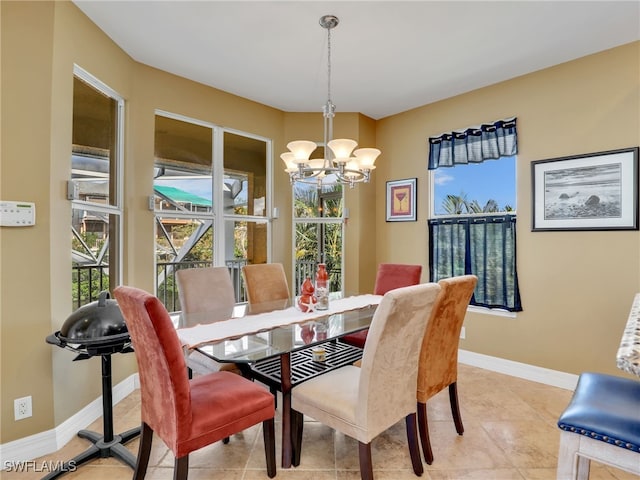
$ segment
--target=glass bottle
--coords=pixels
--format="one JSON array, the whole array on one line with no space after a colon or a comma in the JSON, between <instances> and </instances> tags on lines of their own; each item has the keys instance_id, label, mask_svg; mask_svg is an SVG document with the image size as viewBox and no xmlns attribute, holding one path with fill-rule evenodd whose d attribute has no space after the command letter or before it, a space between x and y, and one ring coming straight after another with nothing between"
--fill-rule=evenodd
<instances>
[{"instance_id":1,"label":"glass bottle","mask_svg":"<svg viewBox=\"0 0 640 480\"><path fill-rule=\"evenodd\" d=\"M318 302L316 306L316 310L327 310L329 307L329 284L328 273L326 269L326 265L324 263L320 263L317 270L316 275L316 287L315 291Z\"/></svg>"}]
</instances>

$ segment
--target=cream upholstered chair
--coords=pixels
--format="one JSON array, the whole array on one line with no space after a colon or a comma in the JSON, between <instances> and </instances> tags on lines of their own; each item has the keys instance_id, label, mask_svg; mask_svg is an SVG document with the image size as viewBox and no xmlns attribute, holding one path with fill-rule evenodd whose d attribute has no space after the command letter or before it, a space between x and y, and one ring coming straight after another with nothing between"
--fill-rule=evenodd
<instances>
[{"instance_id":1,"label":"cream upholstered chair","mask_svg":"<svg viewBox=\"0 0 640 480\"><path fill-rule=\"evenodd\" d=\"M579 378L577 386L569 404L558 420L558 425L561 430L557 472L557 480L588 480L591 460L640 475L640 381L601 373L583 372Z\"/></svg>"},{"instance_id":2,"label":"cream upholstered chair","mask_svg":"<svg viewBox=\"0 0 640 480\"><path fill-rule=\"evenodd\" d=\"M419 368L417 388L417 402L418 422L423 452L426 462L430 465L433 461L433 455L430 443L427 420L426 402L430 398L448 386L452 413L457 433L462 435L464 431L460 413L457 392L457 374L459 338L461 329L467 309L477 282L477 277L473 275L464 275L440 280L441 291L431 312L431 316L424 335L419 360Z\"/></svg>"},{"instance_id":3,"label":"cream upholstered chair","mask_svg":"<svg viewBox=\"0 0 640 480\"><path fill-rule=\"evenodd\" d=\"M206 321L211 322L230 319L236 302L234 289L227 267L207 267L177 270L176 277L179 298L182 310L181 326L188 326L189 315L207 312ZM239 367L232 363L219 363L195 350L187 354L186 361L188 367L194 372L200 374L205 374L220 370L226 370L241 374Z\"/></svg>"},{"instance_id":4,"label":"cream upholstered chair","mask_svg":"<svg viewBox=\"0 0 640 480\"><path fill-rule=\"evenodd\" d=\"M255 314L260 310L273 310L282 308L289 299L290 293L286 275L282 264L278 263L266 263L262 264L252 264L243 266L242 271L248 302L250 307Z\"/></svg>"},{"instance_id":5,"label":"cream upholstered chair","mask_svg":"<svg viewBox=\"0 0 640 480\"><path fill-rule=\"evenodd\" d=\"M135 352L140 376L142 430L137 461L133 479L144 480L148 464L154 433L159 436L175 456L174 480L187 480L190 453L262 422L268 476L272 478L276 475L274 421L275 409L273 396L262 387L240 376L225 372L215 372L188 380L182 348L173 324L166 309L156 297L144 291L132 287L119 286L113 292L125 319Z\"/></svg>"},{"instance_id":6,"label":"cream upholstered chair","mask_svg":"<svg viewBox=\"0 0 640 480\"><path fill-rule=\"evenodd\" d=\"M382 263L378 266L373 294L382 295L393 289L413 285L420 283L422 269L422 265L404 264ZM364 348L368 332L368 328L342 337L341 341L360 348Z\"/></svg>"},{"instance_id":7,"label":"cream upholstered chair","mask_svg":"<svg viewBox=\"0 0 640 480\"><path fill-rule=\"evenodd\" d=\"M409 448L415 475L421 475L423 470L417 437L415 393L421 340L434 303L441 287L433 282L392 290L385 294L374 315L363 353L361 368L349 365L319 376L298 385L292 391L292 412L293 464L299 465L304 414L359 441L360 476L364 479L372 479L371 443L374 438L403 418L406 423Z\"/></svg>"}]
</instances>

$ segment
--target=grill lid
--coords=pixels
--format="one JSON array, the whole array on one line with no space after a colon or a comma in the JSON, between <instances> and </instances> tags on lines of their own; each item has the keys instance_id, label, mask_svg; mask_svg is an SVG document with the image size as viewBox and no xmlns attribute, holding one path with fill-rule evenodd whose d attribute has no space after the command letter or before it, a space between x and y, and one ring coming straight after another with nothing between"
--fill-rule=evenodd
<instances>
[{"instance_id":1,"label":"grill lid","mask_svg":"<svg viewBox=\"0 0 640 480\"><path fill-rule=\"evenodd\" d=\"M86 345L120 343L128 340L129 336L125 322L116 300L112 300L108 291L104 291L99 294L99 299L81 307L71 314L66 320L57 336L61 342Z\"/></svg>"}]
</instances>

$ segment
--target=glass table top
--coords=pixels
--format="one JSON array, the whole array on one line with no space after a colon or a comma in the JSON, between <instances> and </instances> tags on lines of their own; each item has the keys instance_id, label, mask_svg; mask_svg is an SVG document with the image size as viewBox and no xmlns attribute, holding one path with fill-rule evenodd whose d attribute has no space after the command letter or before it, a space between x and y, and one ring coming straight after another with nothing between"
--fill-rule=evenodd
<instances>
[{"instance_id":1,"label":"glass table top","mask_svg":"<svg viewBox=\"0 0 640 480\"><path fill-rule=\"evenodd\" d=\"M377 307L375 305L340 313L331 314L326 317L318 318L306 322L277 327L266 331L246 335L239 338L219 341L215 343L199 346L197 350L219 362L251 363L299 350L334 339L359 330L366 329L370 325ZM236 305L232 311L220 312L219 320L226 320L230 318L235 318L287 308L291 305L291 301L281 301L277 304L261 305L250 307L246 305ZM191 326L216 317L212 311L198 314L182 315L180 326Z\"/></svg>"}]
</instances>

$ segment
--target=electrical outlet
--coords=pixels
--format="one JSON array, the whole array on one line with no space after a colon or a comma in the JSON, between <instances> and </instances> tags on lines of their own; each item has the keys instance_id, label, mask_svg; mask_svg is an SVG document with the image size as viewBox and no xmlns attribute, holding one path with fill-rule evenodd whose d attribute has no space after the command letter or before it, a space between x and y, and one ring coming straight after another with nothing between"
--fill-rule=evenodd
<instances>
[{"instance_id":1,"label":"electrical outlet","mask_svg":"<svg viewBox=\"0 0 640 480\"><path fill-rule=\"evenodd\" d=\"M19 398L14 400L14 415L16 421L22 419L27 418L32 416L32 397L30 396Z\"/></svg>"},{"instance_id":2,"label":"electrical outlet","mask_svg":"<svg viewBox=\"0 0 640 480\"><path fill-rule=\"evenodd\" d=\"M460 335L460 339L465 339L466 334L464 325L461 329Z\"/></svg>"}]
</instances>

